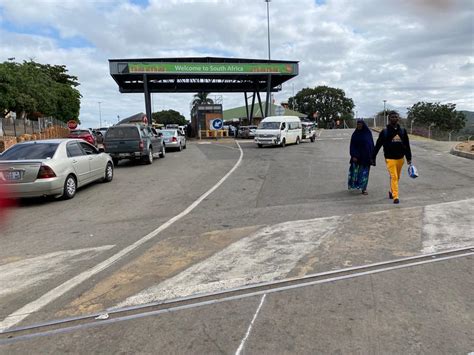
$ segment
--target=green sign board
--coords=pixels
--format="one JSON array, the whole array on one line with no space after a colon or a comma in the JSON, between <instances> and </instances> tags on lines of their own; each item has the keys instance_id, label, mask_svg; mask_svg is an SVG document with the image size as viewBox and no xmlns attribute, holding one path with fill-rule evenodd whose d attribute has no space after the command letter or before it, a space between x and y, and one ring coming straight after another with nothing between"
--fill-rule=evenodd
<instances>
[{"instance_id":1,"label":"green sign board","mask_svg":"<svg viewBox=\"0 0 474 355\"><path fill-rule=\"evenodd\" d=\"M157 63L148 63L130 62L128 65L129 73L144 73L197 74L264 74L266 73L270 74L293 75L297 75L297 66L293 63L167 63L163 62Z\"/></svg>"}]
</instances>

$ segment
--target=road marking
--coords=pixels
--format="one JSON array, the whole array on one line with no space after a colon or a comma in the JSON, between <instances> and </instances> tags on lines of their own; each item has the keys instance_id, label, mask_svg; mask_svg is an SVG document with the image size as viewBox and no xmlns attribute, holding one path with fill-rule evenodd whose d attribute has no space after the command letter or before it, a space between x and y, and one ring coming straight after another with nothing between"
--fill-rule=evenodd
<instances>
[{"instance_id":1,"label":"road marking","mask_svg":"<svg viewBox=\"0 0 474 355\"><path fill-rule=\"evenodd\" d=\"M234 243L205 260L193 265L176 275L127 298L116 306L118 308L143 304L193 295L240 287L246 285L272 281L285 277L296 268L304 257L311 255L327 240L338 233L349 220L345 215L331 217L287 222L265 227ZM472 220L474 199L425 206L425 215L424 240L421 248L423 253L460 248L472 245L474 241ZM386 220L392 213L392 209L368 214L372 222ZM436 239L437 233L431 234L427 232L441 230L443 244ZM423 227L419 226L418 233L423 232ZM446 210L452 211L446 217ZM445 217L440 219L440 214ZM457 226L455 230L452 226Z\"/></svg>"},{"instance_id":2,"label":"road marking","mask_svg":"<svg viewBox=\"0 0 474 355\"><path fill-rule=\"evenodd\" d=\"M83 282L100 272L104 270L143 244L157 236L161 232L173 224L187 215L193 210L205 199L224 183L227 179L238 167L241 163L243 156L243 151L237 141L240 152L239 159L226 175L219 180L215 185L201 196L183 211L134 243L123 249L104 261L74 277L46 293L36 300L22 307L8 316L0 322L0 333L16 325L26 318L30 314L36 312Z\"/></svg>"},{"instance_id":3,"label":"road marking","mask_svg":"<svg viewBox=\"0 0 474 355\"><path fill-rule=\"evenodd\" d=\"M258 315L265 300L266 296L266 294L264 294L261 299L260 302L260 303L253 317L245 335L240 344L235 354L235 355L239 355L243 349L244 345L248 338L252 329L254 323Z\"/></svg>"},{"instance_id":4,"label":"road marking","mask_svg":"<svg viewBox=\"0 0 474 355\"><path fill-rule=\"evenodd\" d=\"M342 218L338 217L318 218L309 220L291 221L265 227L234 243L210 257L190 267L179 274L126 299L116 307L122 307L153 302L161 300L188 296L193 294L213 292L218 290L234 288L249 284L254 284L276 280L287 276L290 271L294 269L301 259L318 248L322 241L331 236L335 231Z\"/></svg>"},{"instance_id":5,"label":"road marking","mask_svg":"<svg viewBox=\"0 0 474 355\"><path fill-rule=\"evenodd\" d=\"M424 210L423 225L423 253L433 253L442 250L456 249L469 246L473 244L474 234L474 198L458 201L425 206Z\"/></svg>"},{"instance_id":6,"label":"road marking","mask_svg":"<svg viewBox=\"0 0 474 355\"><path fill-rule=\"evenodd\" d=\"M72 268L74 262L94 257L100 253L114 247L116 245L107 245L99 247L61 251L50 253L5 264L0 266L0 283L2 286L0 289L0 297L10 294L22 291L32 286L37 285L46 280L51 279L66 272Z\"/></svg>"}]
</instances>

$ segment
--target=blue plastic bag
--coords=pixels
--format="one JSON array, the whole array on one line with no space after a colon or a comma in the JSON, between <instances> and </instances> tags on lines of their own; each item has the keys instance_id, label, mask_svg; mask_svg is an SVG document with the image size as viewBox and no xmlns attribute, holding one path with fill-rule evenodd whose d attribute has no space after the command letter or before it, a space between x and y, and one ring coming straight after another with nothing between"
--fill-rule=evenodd
<instances>
[{"instance_id":1,"label":"blue plastic bag","mask_svg":"<svg viewBox=\"0 0 474 355\"><path fill-rule=\"evenodd\" d=\"M408 173L409 177L413 178L417 178L419 176L417 168L412 164L409 164L408 169Z\"/></svg>"}]
</instances>

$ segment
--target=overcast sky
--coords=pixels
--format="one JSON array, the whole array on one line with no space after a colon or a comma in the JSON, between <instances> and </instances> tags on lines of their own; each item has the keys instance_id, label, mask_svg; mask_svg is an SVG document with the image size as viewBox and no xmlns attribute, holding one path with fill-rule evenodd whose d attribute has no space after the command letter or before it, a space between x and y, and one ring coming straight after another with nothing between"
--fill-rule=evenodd
<instances>
[{"instance_id":1,"label":"overcast sky","mask_svg":"<svg viewBox=\"0 0 474 355\"><path fill-rule=\"evenodd\" d=\"M404 115L407 108L419 101L456 103L458 109L474 110L474 0L271 0L270 7L271 59L299 61L299 76L285 83L282 90L275 94L276 103L284 101L302 88L326 85L343 89L355 102L358 116L368 117L383 109L383 100L387 100L387 108L399 110ZM72 75L78 75L82 97L80 117L84 126L94 127L99 125L99 100L101 104L102 121L110 123L138 112L145 111L143 94L120 94L116 84L109 74L108 59L118 58L203 57L204 56L267 59L267 37L266 4L263 0L0 0L0 63L12 57L18 62L30 59L43 63L64 64ZM153 94L153 110L175 109L188 118L193 94ZM222 94L224 109L245 105L243 94Z\"/></svg>"}]
</instances>

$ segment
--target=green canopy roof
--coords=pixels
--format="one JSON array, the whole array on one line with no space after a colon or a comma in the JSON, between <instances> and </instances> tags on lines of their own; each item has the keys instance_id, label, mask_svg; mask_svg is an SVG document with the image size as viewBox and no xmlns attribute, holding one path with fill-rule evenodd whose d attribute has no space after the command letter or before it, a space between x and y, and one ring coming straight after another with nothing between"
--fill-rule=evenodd
<instances>
[{"instance_id":1,"label":"green canopy roof","mask_svg":"<svg viewBox=\"0 0 474 355\"><path fill-rule=\"evenodd\" d=\"M246 109L245 105L243 106L226 110L223 111L223 120L229 120L239 118L246 118L247 116ZM289 109L285 109L283 115L288 116L296 116L302 118L308 115ZM260 111L259 105L255 105L253 115L254 118L261 118L265 115ZM271 104L269 110L269 116L275 116L276 108L283 106ZM249 104L249 111L250 113L251 107Z\"/></svg>"}]
</instances>

